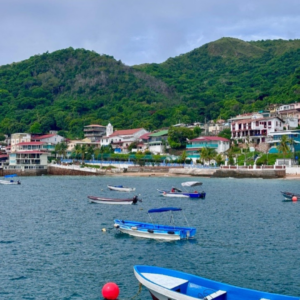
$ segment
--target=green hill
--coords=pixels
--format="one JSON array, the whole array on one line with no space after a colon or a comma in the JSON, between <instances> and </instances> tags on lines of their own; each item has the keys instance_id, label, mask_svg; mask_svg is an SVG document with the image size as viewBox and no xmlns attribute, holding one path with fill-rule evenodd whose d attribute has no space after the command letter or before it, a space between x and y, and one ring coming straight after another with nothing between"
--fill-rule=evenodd
<instances>
[{"instance_id":1,"label":"green hill","mask_svg":"<svg viewBox=\"0 0 300 300\"><path fill-rule=\"evenodd\" d=\"M69 137L82 137L84 125L95 123L106 125L109 121L117 128L124 128L141 127L152 128L162 125L165 121L158 112L168 108L179 101L178 95L162 81L125 65L111 57L80 49L75 50L71 48L63 50L34 56L27 60L0 67L0 132L9 133L24 131L39 132L46 132L50 129L68 131ZM169 120L166 120L166 125L169 125Z\"/></svg>"},{"instance_id":2,"label":"green hill","mask_svg":"<svg viewBox=\"0 0 300 300\"><path fill-rule=\"evenodd\" d=\"M172 87L182 96L182 100L186 107L193 107L202 120L206 118L211 119L222 118L226 119L241 112L249 112L265 108L269 103L289 103L300 100L300 40L287 41L279 40L269 41L246 42L231 38L224 38L205 45L188 53L172 58L161 64L146 64L134 67L162 80Z\"/></svg>"},{"instance_id":3,"label":"green hill","mask_svg":"<svg viewBox=\"0 0 300 300\"><path fill-rule=\"evenodd\" d=\"M228 118L242 112L248 112L263 109L272 103L288 103L300 101L300 40L283 41L282 40L247 42L232 38L222 38L160 64L146 64L130 67L108 55L102 55L82 49L75 50L71 48L34 56L24 61L0 67L0 133L25 132L46 132L51 129L60 130L69 137L82 137L83 126L94 123L105 125L110 121L115 128L125 128L144 127L150 130L180 122L204 121L206 119Z\"/></svg>"}]
</instances>

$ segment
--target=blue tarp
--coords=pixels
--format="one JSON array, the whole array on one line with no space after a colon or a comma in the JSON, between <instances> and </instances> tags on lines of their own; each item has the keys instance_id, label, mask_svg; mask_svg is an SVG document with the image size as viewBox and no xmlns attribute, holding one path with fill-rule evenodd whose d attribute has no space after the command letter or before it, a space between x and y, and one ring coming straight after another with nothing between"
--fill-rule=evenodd
<instances>
[{"instance_id":1,"label":"blue tarp","mask_svg":"<svg viewBox=\"0 0 300 300\"><path fill-rule=\"evenodd\" d=\"M148 210L148 213L156 213L170 211L179 211L183 210L181 208L171 207L166 207L162 208L152 209Z\"/></svg>"},{"instance_id":2,"label":"blue tarp","mask_svg":"<svg viewBox=\"0 0 300 300\"><path fill-rule=\"evenodd\" d=\"M10 174L3 176L6 178L12 177L16 177L18 175L16 174Z\"/></svg>"}]
</instances>

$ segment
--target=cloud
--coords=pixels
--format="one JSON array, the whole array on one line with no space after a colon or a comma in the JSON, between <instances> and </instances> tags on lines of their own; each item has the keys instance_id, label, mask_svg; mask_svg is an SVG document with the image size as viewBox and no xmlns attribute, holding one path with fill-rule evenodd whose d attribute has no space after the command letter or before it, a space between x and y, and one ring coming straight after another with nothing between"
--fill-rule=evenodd
<instances>
[{"instance_id":1,"label":"cloud","mask_svg":"<svg viewBox=\"0 0 300 300\"><path fill-rule=\"evenodd\" d=\"M155 62L160 63L167 59L192 50L204 44L226 36L239 38L245 41L267 39L295 39L299 38L300 19L299 0L253 0L246 3L239 0L222 1L218 0L151 0L51 0L5 0L1 2L0 23L0 65L6 64L26 59L33 55L57 50L69 47L93 50L98 53L111 55L129 65Z\"/></svg>"}]
</instances>

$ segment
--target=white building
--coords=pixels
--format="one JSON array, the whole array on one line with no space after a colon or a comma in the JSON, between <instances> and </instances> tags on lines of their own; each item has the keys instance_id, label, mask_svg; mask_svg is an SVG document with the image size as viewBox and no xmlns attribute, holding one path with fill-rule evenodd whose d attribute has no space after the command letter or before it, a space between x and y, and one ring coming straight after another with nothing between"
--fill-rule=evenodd
<instances>
[{"instance_id":1,"label":"white building","mask_svg":"<svg viewBox=\"0 0 300 300\"><path fill-rule=\"evenodd\" d=\"M253 142L258 144L266 141L267 136L269 136L270 132L274 132L283 130L284 125L284 121L277 117L270 117L268 118L251 118L236 120L231 123L231 138L236 140L241 139L245 140L249 138L249 142Z\"/></svg>"},{"instance_id":2,"label":"white building","mask_svg":"<svg viewBox=\"0 0 300 300\"><path fill-rule=\"evenodd\" d=\"M133 142L138 141L141 136L147 132L145 129L141 128L134 129L120 130L113 132L112 133L113 129L111 125L112 124L108 124L107 129L107 135L101 138L101 146L105 146L110 145L118 152L123 152L127 153L127 149L129 145Z\"/></svg>"},{"instance_id":3,"label":"white building","mask_svg":"<svg viewBox=\"0 0 300 300\"><path fill-rule=\"evenodd\" d=\"M16 145L20 143L27 142L31 142L31 134L27 133L15 133L11 135L11 143L10 150L11 152L15 152L16 150Z\"/></svg>"}]
</instances>

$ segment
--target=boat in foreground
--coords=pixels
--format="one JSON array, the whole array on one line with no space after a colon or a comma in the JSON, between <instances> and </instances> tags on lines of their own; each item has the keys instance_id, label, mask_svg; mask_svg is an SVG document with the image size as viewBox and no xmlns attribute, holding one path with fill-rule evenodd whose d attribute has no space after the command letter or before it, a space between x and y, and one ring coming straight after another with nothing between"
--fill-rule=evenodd
<instances>
[{"instance_id":1,"label":"boat in foreground","mask_svg":"<svg viewBox=\"0 0 300 300\"><path fill-rule=\"evenodd\" d=\"M193 238L196 233L196 228L188 227L182 227L169 225L165 225L149 223L116 219L114 222L114 227L121 232L126 233L130 235L138 237L155 239L164 240L176 240ZM170 211L171 213L175 211L180 211L183 209L179 208L169 207L164 207L166 208L150 209L147 214L166 212ZM173 217L171 214L171 218L173 221Z\"/></svg>"},{"instance_id":2,"label":"boat in foreground","mask_svg":"<svg viewBox=\"0 0 300 300\"><path fill-rule=\"evenodd\" d=\"M91 203L111 204L119 204L126 205L135 204L139 201L142 202L142 200L137 198L139 197L137 196L132 197L134 198L125 199L109 198L92 196L88 196L88 199L89 197Z\"/></svg>"},{"instance_id":3,"label":"boat in foreground","mask_svg":"<svg viewBox=\"0 0 300 300\"><path fill-rule=\"evenodd\" d=\"M200 198L205 199L206 194L204 191L200 192L196 191L192 192L187 191L183 191L177 188L173 187L170 191L166 190L159 190L158 188L158 192L163 196L166 197L170 197L175 198L173 197L188 198ZM190 181L188 182L183 182L181 185L185 187L193 187L202 185L202 183L200 182L194 181Z\"/></svg>"},{"instance_id":4,"label":"boat in foreground","mask_svg":"<svg viewBox=\"0 0 300 300\"><path fill-rule=\"evenodd\" d=\"M135 191L135 188L125 187L121 185L115 186L108 185L107 187L111 190L115 191L126 192L130 192Z\"/></svg>"},{"instance_id":5,"label":"boat in foreground","mask_svg":"<svg viewBox=\"0 0 300 300\"><path fill-rule=\"evenodd\" d=\"M208 279L174 270L159 267L140 265L136 265L134 268L134 273L138 281L149 290L153 300L166 300L170 299L175 300L190 300L195 299L210 300L214 299L215 300L299 300L299 297L289 296L276 294L244 288L238 287Z\"/></svg>"},{"instance_id":6,"label":"boat in foreground","mask_svg":"<svg viewBox=\"0 0 300 300\"><path fill-rule=\"evenodd\" d=\"M294 201L292 200L294 196L295 198L296 196L296 201L299 200L300 200L300 194L297 194L289 192L282 192L280 193L284 196L285 200Z\"/></svg>"},{"instance_id":7,"label":"boat in foreground","mask_svg":"<svg viewBox=\"0 0 300 300\"><path fill-rule=\"evenodd\" d=\"M7 185L19 185L22 183L18 180L19 181L9 180L0 180L0 184Z\"/></svg>"}]
</instances>

